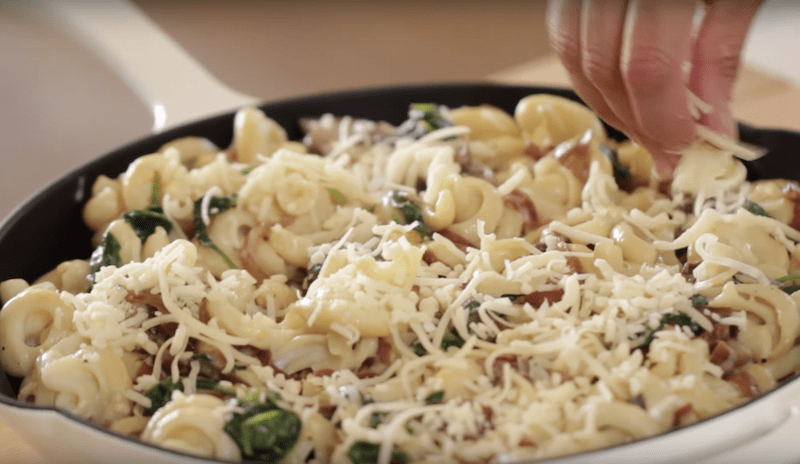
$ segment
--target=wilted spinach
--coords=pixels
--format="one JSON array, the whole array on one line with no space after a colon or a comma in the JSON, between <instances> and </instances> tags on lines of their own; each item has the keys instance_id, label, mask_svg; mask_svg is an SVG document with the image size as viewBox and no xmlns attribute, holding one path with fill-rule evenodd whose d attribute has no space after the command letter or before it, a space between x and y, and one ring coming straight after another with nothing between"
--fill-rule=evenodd
<instances>
[{"instance_id":1,"label":"wilted spinach","mask_svg":"<svg viewBox=\"0 0 800 464\"><path fill-rule=\"evenodd\" d=\"M298 439L302 425L300 418L294 412L281 408L270 399L265 402L259 402L252 399L239 399L239 406L243 412L235 412L224 428L227 434L237 443L244 459L252 461L270 463L276 462L283 458L295 445Z\"/></svg>"},{"instance_id":2,"label":"wilted spinach","mask_svg":"<svg viewBox=\"0 0 800 464\"><path fill-rule=\"evenodd\" d=\"M399 193L394 193L391 197L391 206L398 210L403 215L403 219L406 225L416 222L418 224L414 229L424 238L431 237L433 232L425 223L420 206Z\"/></svg>"},{"instance_id":3,"label":"wilted spinach","mask_svg":"<svg viewBox=\"0 0 800 464\"><path fill-rule=\"evenodd\" d=\"M174 383L171 376L164 379L146 391L144 395L151 400L151 406L145 410L146 415L151 415L170 401L172 394L175 390L184 391L184 387L183 383L186 379L179 379ZM215 381L208 379L198 378L196 381L196 388L202 390L212 390L229 395L235 395L235 390L222 387Z\"/></svg>"},{"instance_id":4,"label":"wilted spinach","mask_svg":"<svg viewBox=\"0 0 800 464\"><path fill-rule=\"evenodd\" d=\"M645 332L643 341L637 348L644 350L648 349L655 337L656 333L668 325L672 325L687 326L696 335L702 334L703 330L688 314L680 312L678 313L672 313L664 314L658 326Z\"/></svg>"},{"instance_id":5,"label":"wilted spinach","mask_svg":"<svg viewBox=\"0 0 800 464\"><path fill-rule=\"evenodd\" d=\"M90 270L89 278L93 283L95 274L104 266L113 266L118 267L122 264L120 255L121 245L114 235L107 231L96 249L92 253L89 260Z\"/></svg>"},{"instance_id":6,"label":"wilted spinach","mask_svg":"<svg viewBox=\"0 0 800 464\"><path fill-rule=\"evenodd\" d=\"M355 442L348 451L348 455L354 464L373 464L378 462L380 451L380 444L361 440ZM408 455L401 449L394 447L392 451L390 464L406 464L409 460Z\"/></svg>"},{"instance_id":7,"label":"wilted spinach","mask_svg":"<svg viewBox=\"0 0 800 464\"><path fill-rule=\"evenodd\" d=\"M195 230L194 235L200 245L210 248L219 254L230 268L236 268L236 266L230 258L220 249L214 244L208 233L208 229L203 220L203 214L202 207L203 199L201 198L194 202L194 218L193 216ZM210 201L206 212L209 217L219 214L235 206L236 204L236 195L229 197L213 197Z\"/></svg>"},{"instance_id":8,"label":"wilted spinach","mask_svg":"<svg viewBox=\"0 0 800 464\"><path fill-rule=\"evenodd\" d=\"M446 118L442 114L439 106L433 103L412 103L409 108L409 119L400 126L400 134L404 136L409 136L415 138L419 138L435 130L446 127L452 126L452 123Z\"/></svg>"},{"instance_id":9,"label":"wilted spinach","mask_svg":"<svg viewBox=\"0 0 800 464\"><path fill-rule=\"evenodd\" d=\"M148 237L154 233L157 227L162 227L167 232L171 231L173 224L167 217L160 206L149 206L143 209L128 211L123 214L123 218L131 227L142 242L143 244Z\"/></svg>"}]
</instances>

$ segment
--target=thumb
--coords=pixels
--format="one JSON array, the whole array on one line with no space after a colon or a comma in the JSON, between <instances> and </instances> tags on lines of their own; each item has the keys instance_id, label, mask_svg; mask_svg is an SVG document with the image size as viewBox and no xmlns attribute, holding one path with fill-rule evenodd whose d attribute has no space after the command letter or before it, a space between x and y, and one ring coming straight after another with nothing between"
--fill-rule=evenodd
<instances>
[{"instance_id":1,"label":"thumb","mask_svg":"<svg viewBox=\"0 0 800 464\"><path fill-rule=\"evenodd\" d=\"M703 116L701 123L714 130L734 138L738 136L735 121L730 111L730 102L734 85L740 69L742 51L750 25L762 0L719 0L708 3L705 17L698 31L693 51L693 63L688 86L699 98L713 107L713 111Z\"/></svg>"}]
</instances>

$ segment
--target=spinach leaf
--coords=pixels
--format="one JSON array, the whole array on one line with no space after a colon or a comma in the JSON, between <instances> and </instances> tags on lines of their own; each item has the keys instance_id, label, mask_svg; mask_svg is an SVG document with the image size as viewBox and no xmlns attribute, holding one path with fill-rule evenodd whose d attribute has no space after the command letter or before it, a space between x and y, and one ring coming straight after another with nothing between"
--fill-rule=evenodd
<instances>
[{"instance_id":1,"label":"spinach leaf","mask_svg":"<svg viewBox=\"0 0 800 464\"><path fill-rule=\"evenodd\" d=\"M196 381L196 389L201 390L210 390L230 396L236 396L236 390L232 388L228 388L220 386L218 382L214 380L202 378L198 378Z\"/></svg>"},{"instance_id":2,"label":"spinach leaf","mask_svg":"<svg viewBox=\"0 0 800 464\"><path fill-rule=\"evenodd\" d=\"M445 393L443 390L439 390L432 393L427 397L425 399L425 403L429 405L442 403Z\"/></svg>"},{"instance_id":3,"label":"spinach leaf","mask_svg":"<svg viewBox=\"0 0 800 464\"><path fill-rule=\"evenodd\" d=\"M348 455L354 464L372 464L378 462L380 451L380 444L361 440L356 442L348 449ZM409 460L408 455L401 448L393 447L390 464L406 464Z\"/></svg>"},{"instance_id":4,"label":"spinach leaf","mask_svg":"<svg viewBox=\"0 0 800 464\"><path fill-rule=\"evenodd\" d=\"M141 210L134 210L123 213L123 218L131 227L142 242L143 244L148 237L154 233L157 227L163 227L167 233L171 231L173 224L167 217L160 206L149 206Z\"/></svg>"},{"instance_id":5,"label":"spinach leaf","mask_svg":"<svg viewBox=\"0 0 800 464\"><path fill-rule=\"evenodd\" d=\"M118 267L122 264L120 255L121 245L112 233L106 232L98 247L93 252L89 260L90 270L90 280L94 283L94 276L103 266L113 266Z\"/></svg>"},{"instance_id":6,"label":"spinach leaf","mask_svg":"<svg viewBox=\"0 0 800 464\"><path fill-rule=\"evenodd\" d=\"M464 303L464 307L470 310L478 310L476 309L480 307L480 302L474 299L471 299Z\"/></svg>"},{"instance_id":7,"label":"spinach leaf","mask_svg":"<svg viewBox=\"0 0 800 464\"><path fill-rule=\"evenodd\" d=\"M213 362L213 358L207 353L199 353L194 356L194 358L200 361L212 363L210 362Z\"/></svg>"},{"instance_id":8,"label":"spinach leaf","mask_svg":"<svg viewBox=\"0 0 800 464\"><path fill-rule=\"evenodd\" d=\"M158 206L159 200L160 194L159 196L160 190L160 176L156 173L154 181L151 188L151 206Z\"/></svg>"},{"instance_id":9,"label":"spinach leaf","mask_svg":"<svg viewBox=\"0 0 800 464\"><path fill-rule=\"evenodd\" d=\"M432 236L433 232L425 223L422 215L422 211L420 206L399 193L394 193L391 197L391 206L398 210L403 216L404 224L410 224L416 221L418 225L414 229L424 238L428 238Z\"/></svg>"},{"instance_id":10,"label":"spinach leaf","mask_svg":"<svg viewBox=\"0 0 800 464\"><path fill-rule=\"evenodd\" d=\"M193 217L195 229L194 236L200 245L210 248L219 254L230 268L236 268L236 266L227 255L214 244L208 233L207 225L203 222L202 197L194 202L194 217ZM236 204L236 195L229 197L213 197L210 202L207 213L209 217L219 214L235 206Z\"/></svg>"},{"instance_id":11,"label":"spinach leaf","mask_svg":"<svg viewBox=\"0 0 800 464\"><path fill-rule=\"evenodd\" d=\"M339 191L338 190L333 188L328 189L335 203L339 204L340 205L345 205L348 201L347 197Z\"/></svg>"},{"instance_id":12,"label":"spinach leaf","mask_svg":"<svg viewBox=\"0 0 800 464\"><path fill-rule=\"evenodd\" d=\"M473 322L479 322L479 316L478 309L481 303L476 300L472 299L464 303L464 307L468 310L467 326L469 327Z\"/></svg>"},{"instance_id":13,"label":"spinach leaf","mask_svg":"<svg viewBox=\"0 0 800 464\"><path fill-rule=\"evenodd\" d=\"M449 347L454 346L460 348L464 345L465 341L458 333L454 328L444 334L441 345L441 348L446 351Z\"/></svg>"},{"instance_id":14,"label":"spinach leaf","mask_svg":"<svg viewBox=\"0 0 800 464\"><path fill-rule=\"evenodd\" d=\"M388 412L373 412L370 417L369 426L374 429L378 427L384 420L388 416Z\"/></svg>"},{"instance_id":15,"label":"spinach leaf","mask_svg":"<svg viewBox=\"0 0 800 464\"><path fill-rule=\"evenodd\" d=\"M663 325L672 324L689 327L692 332L696 335L702 334L703 330L696 322L694 322L688 314L680 312L681 313L672 313L666 314L662 317L661 324Z\"/></svg>"},{"instance_id":16,"label":"spinach leaf","mask_svg":"<svg viewBox=\"0 0 800 464\"><path fill-rule=\"evenodd\" d=\"M699 294L696 294L689 298L692 304L695 308L701 308L707 306L708 306L709 302L707 298L707 297L704 296Z\"/></svg>"},{"instance_id":17,"label":"spinach leaf","mask_svg":"<svg viewBox=\"0 0 800 464\"><path fill-rule=\"evenodd\" d=\"M800 290L800 285L794 284L796 285L792 285L781 287L780 287L784 292L790 295L795 292L799 290Z\"/></svg>"},{"instance_id":18,"label":"spinach leaf","mask_svg":"<svg viewBox=\"0 0 800 464\"><path fill-rule=\"evenodd\" d=\"M302 425L300 418L292 411L281 408L269 399L264 403L240 400L239 405L244 412L235 412L225 426L224 429L238 445L244 459L260 462L270 463L279 461L294 447L298 439Z\"/></svg>"},{"instance_id":19,"label":"spinach leaf","mask_svg":"<svg viewBox=\"0 0 800 464\"><path fill-rule=\"evenodd\" d=\"M689 315L685 313L680 312L678 313L669 313L663 315L658 327L644 332L645 336L643 341L637 348L644 350L648 349L655 337L656 333L668 325L672 325L687 326L696 335L702 334L703 330L697 323L693 321Z\"/></svg>"},{"instance_id":20,"label":"spinach leaf","mask_svg":"<svg viewBox=\"0 0 800 464\"><path fill-rule=\"evenodd\" d=\"M602 153L611 161L615 180L618 186L622 189L627 191L631 190L630 185L634 179L629 168L620 161L616 150L602 143L599 148Z\"/></svg>"},{"instance_id":21,"label":"spinach leaf","mask_svg":"<svg viewBox=\"0 0 800 464\"><path fill-rule=\"evenodd\" d=\"M781 283L786 283L791 281L800 279L800 274L789 274L791 275L782 276L775 279L776 282Z\"/></svg>"},{"instance_id":22,"label":"spinach leaf","mask_svg":"<svg viewBox=\"0 0 800 464\"><path fill-rule=\"evenodd\" d=\"M772 216L760 205L747 199L743 207L750 212L755 215L763 216L768 217Z\"/></svg>"},{"instance_id":23,"label":"spinach leaf","mask_svg":"<svg viewBox=\"0 0 800 464\"><path fill-rule=\"evenodd\" d=\"M182 380L180 379L176 382L172 382L172 377L167 377L146 391L144 395L151 400L151 406L145 410L145 415L151 415L170 401L172 394L175 390L184 391Z\"/></svg>"},{"instance_id":24,"label":"spinach leaf","mask_svg":"<svg viewBox=\"0 0 800 464\"><path fill-rule=\"evenodd\" d=\"M250 403L254 404L263 402L270 403L277 406L276 403L282 399L281 395L278 393L270 390L264 389L252 389L245 394L240 400L241 403ZM264 399L262 401L262 395Z\"/></svg>"},{"instance_id":25,"label":"spinach leaf","mask_svg":"<svg viewBox=\"0 0 800 464\"><path fill-rule=\"evenodd\" d=\"M624 165L615 158L613 164L613 168L614 176L618 184L632 181L632 175L628 167Z\"/></svg>"},{"instance_id":26,"label":"spinach leaf","mask_svg":"<svg viewBox=\"0 0 800 464\"><path fill-rule=\"evenodd\" d=\"M306 287L310 286L319 276L322 267L322 263L317 263L312 266L308 271L306 282Z\"/></svg>"},{"instance_id":27,"label":"spinach leaf","mask_svg":"<svg viewBox=\"0 0 800 464\"><path fill-rule=\"evenodd\" d=\"M618 185L624 185L631 182L633 177L631 173L629 168L620 161L616 151L611 149L611 156L610 156L612 163L614 176L616 181Z\"/></svg>"},{"instance_id":28,"label":"spinach leaf","mask_svg":"<svg viewBox=\"0 0 800 464\"><path fill-rule=\"evenodd\" d=\"M170 401L172 394L175 390L184 391L184 379L180 379L176 382L173 382L171 376L164 379L146 391L144 395L151 400L151 406L145 410L146 415L151 415ZM237 392L233 389L222 387L214 380L202 378L196 379L196 388L202 390L212 390L226 395L233 396Z\"/></svg>"},{"instance_id":29,"label":"spinach leaf","mask_svg":"<svg viewBox=\"0 0 800 464\"><path fill-rule=\"evenodd\" d=\"M452 126L451 122L441 114L439 106L433 103L412 103L409 108L409 119L399 126L400 131L400 135L416 138L420 138L426 134L441 128Z\"/></svg>"},{"instance_id":30,"label":"spinach leaf","mask_svg":"<svg viewBox=\"0 0 800 464\"><path fill-rule=\"evenodd\" d=\"M449 347L453 346L460 348L464 345L465 341L458 333L455 329L451 329L444 334L441 344L441 348L446 351ZM427 352L423 345L416 339L410 346L411 348L417 356L424 356Z\"/></svg>"},{"instance_id":31,"label":"spinach leaf","mask_svg":"<svg viewBox=\"0 0 800 464\"><path fill-rule=\"evenodd\" d=\"M789 285L790 282L800 279L800 274L791 274L785 276L779 277L773 280L780 285L777 286L786 293L791 294L800 289L800 285L794 284Z\"/></svg>"},{"instance_id":32,"label":"spinach leaf","mask_svg":"<svg viewBox=\"0 0 800 464\"><path fill-rule=\"evenodd\" d=\"M424 347L419 341L420 340L415 340L410 346L412 350L416 355L420 357L426 355L427 351Z\"/></svg>"},{"instance_id":33,"label":"spinach leaf","mask_svg":"<svg viewBox=\"0 0 800 464\"><path fill-rule=\"evenodd\" d=\"M409 106L412 111L417 111L421 113L421 123L428 133L438 129L453 125L440 113L438 105L431 103L414 103Z\"/></svg>"}]
</instances>

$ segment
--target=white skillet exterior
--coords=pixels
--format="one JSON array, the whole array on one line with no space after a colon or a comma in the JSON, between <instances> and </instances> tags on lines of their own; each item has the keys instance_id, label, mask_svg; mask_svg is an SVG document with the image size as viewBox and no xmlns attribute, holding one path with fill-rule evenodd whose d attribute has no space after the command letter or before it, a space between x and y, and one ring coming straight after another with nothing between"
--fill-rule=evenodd
<instances>
[{"instance_id":1,"label":"white skillet exterior","mask_svg":"<svg viewBox=\"0 0 800 464\"><path fill-rule=\"evenodd\" d=\"M757 400L703 422L647 439L599 451L548 461L553 464L614 463L626 462L643 464L692 463L706 464L765 463L796 463L800 458L800 441L796 438L800 427L800 378ZM109 463L193 464L212 461L166 451L109 433L71 418L62 412L0 404L0 416L41 453L45 462L94 464Z\"/></svg>"},{"instance_id":2,"label":"white skillet exterior","mask_svg":"<svg viewBox=\"0 0 800 464\"><path fill-rule=\"evenodd\" d=\"M71 0L55 2L36 1L36 7L57 18L114 68L151 111L154 121L152 129L154 133L211 115L258 103L259 99L230 89L209 73L135 6L125 0L118 0L96 3ZM633 462L647 464L686 462L709 464L761 462L780 463L800 463L800 378L754 401L704 422L648 439L595 452L549 461L560 464ZM0 403L0 416L41 453L45 462L64 463L140 463L187 464L212 461L166 451L106 432L55 410ZM203 99L189 98L198 93L203 94Z\"/></svg>"}]
</instances>

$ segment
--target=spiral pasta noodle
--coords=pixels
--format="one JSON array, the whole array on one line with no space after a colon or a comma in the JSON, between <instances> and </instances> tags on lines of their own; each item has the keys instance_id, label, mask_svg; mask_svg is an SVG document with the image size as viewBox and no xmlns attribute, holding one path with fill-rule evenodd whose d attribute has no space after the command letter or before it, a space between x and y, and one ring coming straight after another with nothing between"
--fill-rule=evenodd
<instances>
[{"instance_id":1,"label":"spiral pasta noodle","mask_svg":"<svg viewBox=\"0 0 800 464\"><path fill-rule=\"evenodd\" d=\"M669 179L659 179L648 151L632 142L611 140L597 117L582 105L551 95L532 95L520 101L513 114L489 105L447 108L425 103L410 106L408 119L400 125L329 115L300 122L307 132L302 141L289 141L283 128L257 108L244 108L235 115L232 146L222 150L203 138L181 138L137 159L118 178L98 177L82 213L97 248L90 258L65 262L32 283L15 278L0 284L0 366L21 380L20 400L59 408L145 442L173 450L218 459L284 463L509 462L550 458L642 439L716 415L765 392L800 370L800 250L799 185L787 180L746 181L746 168L728 151L698 140Z\"/></svg>"}]
</instances>

